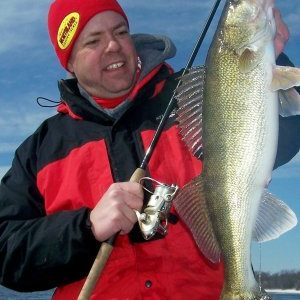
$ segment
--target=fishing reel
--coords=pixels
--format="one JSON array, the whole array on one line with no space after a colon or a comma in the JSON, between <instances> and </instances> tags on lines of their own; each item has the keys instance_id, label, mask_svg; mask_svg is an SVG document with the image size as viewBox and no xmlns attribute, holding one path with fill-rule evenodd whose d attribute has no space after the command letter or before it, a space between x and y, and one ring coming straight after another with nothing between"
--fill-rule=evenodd
<instances>
[{"instance_id":1,"label":"fishing reel","mask_svg":"<svg viewBox=\"0 0 300 300\"><path fill-rule=\"evenodd\" d=\"M158 233L164 236L167 234L168 218L172 203L174 197L178 190L178 186L174 184L168 185L160 182L149 177L144 177L140 179L140 184L142 185L144 190L151 194L150 199L147 205L144 209L142 213L136 211L137 216L140 229L145 240L149 240ZM155 184L154 193L148 189L144 186L145 181L149 181Z\"/></svg>"}]
</instances>

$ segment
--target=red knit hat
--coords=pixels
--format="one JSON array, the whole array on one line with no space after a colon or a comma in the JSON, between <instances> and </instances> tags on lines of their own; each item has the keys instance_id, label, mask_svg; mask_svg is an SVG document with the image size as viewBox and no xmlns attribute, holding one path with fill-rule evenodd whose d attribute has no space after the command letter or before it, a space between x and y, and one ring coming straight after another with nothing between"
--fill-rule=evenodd
<instances>
[{"instance_id":1,"label":"red knit hat","mask_svg":"<svg viewBox=\"0 0 300 300\"><path fill-rule=\"evenodd\" d=\"M68 61L75 42L88 21L97 14L106 11L113 11L123 16L128 25L128 20L126 14L116 0L55 0L50 7L48 15L48 26L49 34L57 55L63 67L67 69Z\"/></svg>"}]
</instances>

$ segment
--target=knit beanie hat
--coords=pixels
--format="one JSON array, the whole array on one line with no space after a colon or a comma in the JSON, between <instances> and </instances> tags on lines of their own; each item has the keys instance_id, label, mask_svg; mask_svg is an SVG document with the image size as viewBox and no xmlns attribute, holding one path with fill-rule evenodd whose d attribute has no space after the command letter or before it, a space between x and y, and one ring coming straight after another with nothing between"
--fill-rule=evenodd
<instances>
[{"instance_id":1,"label":"knit beanie hat","mask_svg":"<svg viewBox=\"0 0 300 300\"><path fill-rule=\"evenodd\" d=\"M127 23L128 24L127 16L119 4L116 0L55 0L50 7L48 15L48 28L51 41L62 66L66 69L74 44L82 30L89 20L97 14L106 11L113 11L123 16Z\"/></svg>"}]
</instances>

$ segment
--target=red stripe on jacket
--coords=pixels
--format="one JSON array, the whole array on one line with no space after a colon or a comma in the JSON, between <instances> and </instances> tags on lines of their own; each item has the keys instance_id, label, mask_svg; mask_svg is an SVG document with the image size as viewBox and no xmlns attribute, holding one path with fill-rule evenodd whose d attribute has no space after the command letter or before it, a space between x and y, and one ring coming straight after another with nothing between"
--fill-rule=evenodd
<instances>
[{"instance_id":1,"label":"red stripe on jacket","mask_svg":"<svg viewBox=\"0 0 300 300\"><path fill-rule=\"evenodd\" d=\"M45 206L47 214L51 214L63 210L69 210L81 208L82 206L93 208L108 188L113 182L106 146L104 140L89 142L78 148L73 149L66 157L49 164L38 173L37 184L40 192L43 196L45 200Z\"/></svg>"}]
</instances>

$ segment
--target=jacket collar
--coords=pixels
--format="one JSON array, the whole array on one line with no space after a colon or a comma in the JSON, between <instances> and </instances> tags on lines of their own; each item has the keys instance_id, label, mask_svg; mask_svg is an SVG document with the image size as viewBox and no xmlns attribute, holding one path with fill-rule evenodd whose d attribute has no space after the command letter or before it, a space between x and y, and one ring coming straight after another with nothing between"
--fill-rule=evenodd
<instances>
[{"instance_id":1,"label":"jacket collar","mask_svg":"<svg viewBox=\"0 0 300 300\"><path fill-rule=\"evenodd\" d=\"M105 110L101 109L95 105L92 104L87 98L83 97L79 91L79 90L76 78L64 80L59 81L59 88L61 96L61 102L58 108L58 112L66 114L75 119L82 119L105 124L112 124L119 120L123 115L133 107L137 106L145 100L153 97L157 95L163 87L165 81L172 73L170 68L166 64L162 64L157 73L151 78L147 82L145 78L145 84L140 86L140 89L136 91L134 99L120 105L127 105L115 118Z\"/></svg>"}]
</instances>

